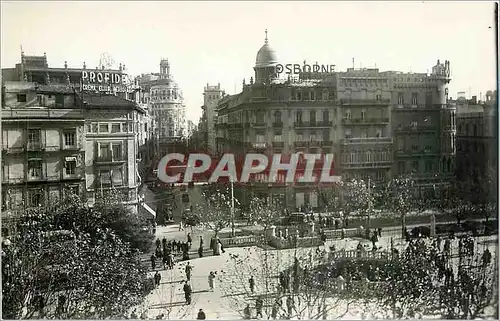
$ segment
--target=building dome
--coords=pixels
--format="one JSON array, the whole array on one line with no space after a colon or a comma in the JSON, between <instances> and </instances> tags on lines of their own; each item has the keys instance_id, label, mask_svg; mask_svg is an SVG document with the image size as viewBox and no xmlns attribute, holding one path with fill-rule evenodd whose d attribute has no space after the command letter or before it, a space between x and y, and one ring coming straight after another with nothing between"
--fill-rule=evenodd
<instances>
[{"instance_id":1,"label":"building dome","mask_svg":"<svg viewBox=\"0 0 500 321\"><path fill-rule=\"evenodd\" d=\"M273 66L277 64L278 62L277 56L275 51L269 46L267 36L267 31L266 29L266 34L265 43L260 49L257 54L256 59L256 63L255 67L262 67Z\"/></svg>"}]
</instances>

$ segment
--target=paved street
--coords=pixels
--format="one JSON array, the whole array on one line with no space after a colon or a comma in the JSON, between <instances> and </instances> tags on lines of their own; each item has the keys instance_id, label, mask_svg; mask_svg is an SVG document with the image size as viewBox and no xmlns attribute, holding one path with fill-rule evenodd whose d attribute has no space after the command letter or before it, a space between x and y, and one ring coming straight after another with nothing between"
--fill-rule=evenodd
<instances>
[{"instance_id":1,"label":"paved street","mask_svg":"<svg viewBox=\"0 0 500 321\"><path fill-rule=\"evenodd\" d=\"M264 289L259 289L259 282L263 264L259 262L263 250L253 247L251 248L230 248L220 256L208 256L201 259L192 254L190 264L194 266L191 283L193 290L192 305L186 305L182 288L185 277L184 269L186 262L181 262L176 265L173 270L160 270L162 276L161 285L148 296L144 305L140 310L146 309L148 318L154 318L160 314L168 315L170 319L195 319L199 309L204 309L208 319L230 319L241 318L237 311L241 311L246 303L253 305L254 299L248 296L247 281L251 274L256 277L256 293ZM179 231L177 225L166 227L160 227L157 231L157 236L161 238L186 240L187 231ZM276 270L283 269L293 264L294 249L290 250L275 250L267 252L276 259L279 255L279 266ZM368 241L359 239L329 240L325 247L319 247L326 250L333 244L337 250L343 249L354 250L360 240L371 247ZM486 245L490 250L495 261L497 236L478 238L478 250L482 252ZM350 309L348 314L344 315L342 319L360 319L362 311L355 307ZM342 302L334 302L339 307L330 312L329 319L338 318L345 309ZM384 249L390 249L391 235L383 235L377 244ZM316 248L298 249L302 264L310 264L303 260L309 257L308 252L314 253ZM214 292L209 292L208 276L211 271L217 272ZM205 242L210 241L211 231L194 232L194 248L198 245L196 237L202 234ZM239 255L247 264L238 265L229 255ZM395 239L393 245L401 250L405 244L401 239ZM452 245L455 253L458 249L458 240L454 240ZM231 297L222 289L230 289Z\"/></svg>"}]
</instances>

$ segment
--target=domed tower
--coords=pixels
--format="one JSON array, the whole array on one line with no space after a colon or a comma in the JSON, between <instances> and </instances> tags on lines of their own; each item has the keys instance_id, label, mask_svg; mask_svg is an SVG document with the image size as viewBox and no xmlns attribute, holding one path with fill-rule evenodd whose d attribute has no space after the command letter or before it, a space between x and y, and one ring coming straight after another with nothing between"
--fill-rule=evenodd
<instances>
[{"instance_id":1,"label":"domed tower","mask_svg":"<svg viewBox=\"0 0 500 321\"><path fill-rule=\"evenodd\" d=\"M170 67L168 59L161 59L160 66L160 79L170 79Z\"/></svg>"},{"instance_id":2,"label":"domed tower","mask_svg":"<svg viewBox=\"0 0 500 321\"><path fill-rule=\"evenodd\" d=\"M455 144L456 128L456 104L448 104L448 85L451 79L450 74L450 63L446 60L443 64L438 60L436 65L432 69L432 75L431 75L436 83L437 95L437 100L435 103L439 105L441 110L440 114L441 144L441 151L440 172L447 174L452 174L455 170L455 160L456 148Z\"/></svg>"},{"instance_id":3,"label":"domed tower","mask_svg":"<svg viewBox=\"0 0 500 321\"><path fill-rule=\"evenodd\" d=\"M272 80L278 77L276 70L276 66L278 63L276 52L269 46L267 35L267 28L265 31L266 36L265 39L265 43L259 50L256 57L256 63L254 68L255 74L255 83L268 83Z\"/></svg>"}]
</instances>

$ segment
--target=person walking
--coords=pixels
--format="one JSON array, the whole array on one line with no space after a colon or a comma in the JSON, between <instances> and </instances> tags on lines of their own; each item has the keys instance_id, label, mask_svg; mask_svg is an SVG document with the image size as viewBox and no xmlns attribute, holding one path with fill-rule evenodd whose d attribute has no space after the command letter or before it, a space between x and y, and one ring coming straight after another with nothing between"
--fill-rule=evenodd
<instances>
[{"instance_id":1,"label":"person walking","mask_svg":"<svg viewBox=\"0 0 500 321\"><path fill-rule=\"evenodd\" d=\"M154 274L155 286L159 286L161 281L161 276L159 272L160 271L156 271L155 276Z\"/></svg>"},{"instance_id":2,"label":"person walking","mask_svg":"<svg viewBox=\"0 0 500 321\"><path fill-rule=\"evenodd\" d=\"M192 238L190 233L187 234L187 239L188 249L190 249L192 245Z\"/></svg>"},{"instance_id":3,"label":"person walking","mask_svg":"<svg viewBox=\"0 0 500 321\"><path fill-rule=\"evenodd\" d=\"M191 299L192 289L189 283L187 282L186 282L183 287L183 289L185 296L186 304L189 305L191 304Z\"/></svg>"},{"instance_id":4,"label":"person walking","mask_svg":"<svg viewBox=\"0 0 500 321\"><path fill-rule=\"evenodd\" d=\"M249 286L252 293L254 293L255 287L255 281L253 276L251 276L249 280Z\"/></svg>"},{"instance_id":5,"label":"person walking","mask_svg":"<svg viewBox=\"0 0 500 321\"><path fill-rule=\"evenodd\" d=\"M259 296L256 300L255 306L256 308L256 317L264 318L263 317L263 312L262 314L263 305L263 301L261 297Z\"/></svg>"},{"instance_id":6,"label":"person walking","mask_svg":"<svg viewBox=\"0 0 500 321\"><path fill-rule=\"evenodd\" d=\"M197 315L197 320L205 320L206 318L205 312L201 309L199 309L199 311Z\"/></svg>"},{"instance_id":7,"label":"person walking","mask_svg":"<svg viewBox=\"0 0 500 321\"><path fill-rule=\"evenodd\" d=\"M246 304L248 305L244 308L243 312L244 316L244 319L248 319L247 320L251 319L251 313L249 304Z\"/></svg>"},{"instance_id":8,"label":"person walking","mask_svg":"<svg viewBox=\"0 0 500 321\"><path fill-rule=\"evenodd\" d=\"M155 254L152 254L150 258L151 264L151 266L152 270L155 270L156 266L156 258Z\"/></svg>"},{"instance_id":9,"label":"person walking","mask_svg":"<svg viewBox=\"0 0 500 321\"><path fill-rule=\"evenodd\" d=\"M213 271L211 271L208 276L209 289L213 292L214 290L214 283L215 275Z\"/></svg>"},{"instance_id":10,"label":"person walking","mask_svg":"<svg viewBox=\"0 0 500 321\"><path fill-rule=\"evenodd\" d=\"M185 267L185 272L187 281L190 281L191 277L191 273L193 268L194 267L190 265L190 263L189 261Z\"/></svg>"}]
</instances>

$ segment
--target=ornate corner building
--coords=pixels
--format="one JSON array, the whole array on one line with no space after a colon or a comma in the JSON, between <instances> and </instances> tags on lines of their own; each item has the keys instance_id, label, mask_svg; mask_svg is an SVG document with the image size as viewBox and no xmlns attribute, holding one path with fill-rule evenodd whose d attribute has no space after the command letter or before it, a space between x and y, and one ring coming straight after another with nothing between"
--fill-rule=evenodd
<instances>
[{"instance_id":1,"label":"ornate corner building","mask_svg":"<svg viewBox=\"0 0 500 321\"><path fill-rule=\"evenodd\" d=\"M448 91L447 86L451 79L449 61L442 63L438 60L431 73L407 73L391 71L383 72L376 68L349 68L345 71L337 72L332 70L312 71L304 69L296 75L282 75L283 67L279 62L276 52L270 46L266 33L264 45L258 51L254 68L254 75L247 84L243 79L242 91L234 95L225 95L219 102L217 108L216 140L217 152L248 153L252 152L289 154L294 153L333 153L335 157L335 171L345 179L356 178L369 179L376 184L384 184L394 177L411 173L421 187L421 193L433 193L438 185L446 184L455 172L455 127L456 111L454 105L448 103ZM244 203L252 194L269 196L272 200L290 208L298 208L306 204L316 208L322 208L323 203L317 186L304 184L273 185L254 182L245 188L251 192L240 195Z\"/></svg>"}]
</instances>

